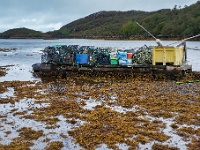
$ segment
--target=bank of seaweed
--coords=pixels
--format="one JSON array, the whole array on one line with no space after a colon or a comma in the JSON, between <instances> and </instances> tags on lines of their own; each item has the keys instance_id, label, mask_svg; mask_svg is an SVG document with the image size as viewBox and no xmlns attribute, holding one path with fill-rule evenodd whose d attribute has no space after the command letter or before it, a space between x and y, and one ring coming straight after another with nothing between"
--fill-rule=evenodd
<instances>
[{"instance_id":1,"label":"bank of seaweed","mask_svg":"<svg viewBox=\"0 0 200 150\"><path fill-rule=\"evenodd\" d=\"M74 142L85 149L95 149L105 144L108 148L119 149L119 144L124 144L130 149L137 149L147 144L153 149L177 149L186 148L190 149L198 147L198 143L200 136L200 94L199 90L200 86L200 82L194 82L200 79L200 73L197 72L192 74L188 74L180 80L185 84L176 84L176 81L168 79L164 75L159 75L153 80L149 74L94 74L86 73L82 74L74 73L70 73L64 78L58 78L53 80L49 78L43 78L43 82L29 81L5 81L0 84L3 89L2 94L13 88L13 95L0 98L0 105L10 104L14 106L9 112L14 116L24 120L34 120L45 124L43 129L34 130L25 126L15 130L20 134L12 138L10 143L0 145L0 149L11 149L20 147L29 149L34 145L38 138L44 137L46 144L46 150L53 146L60 150L64 146L62 141L54 142L45 137L48 133L44 133L44 129L49 129L56 133L60 127L66 132L57 134L61 139L73 138ZM15 108L16 104L23 101L27 102L28 106L26 110L22 110ZM60 126L60 116L69 124L74 127L71 128ZM175 144L173 136L178 136L183 144L182 147ZM8 124L15 123L6 121L6 113L0 117L1 122ZM19 140L29 142L18 145ZM12 134L12 130L5 133ZM3 136L9 136L6 134Z\"/></svg>"}]
</instances>

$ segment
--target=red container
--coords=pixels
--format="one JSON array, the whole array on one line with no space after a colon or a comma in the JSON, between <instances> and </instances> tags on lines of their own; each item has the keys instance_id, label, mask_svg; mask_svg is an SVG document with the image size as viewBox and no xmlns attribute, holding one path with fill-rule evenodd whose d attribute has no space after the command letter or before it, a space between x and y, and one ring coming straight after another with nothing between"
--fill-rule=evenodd
<instances>
[{"instance_id":1,"label":"red container","mask_svg":"<svg viewBox=\"0 0 200 150\"><path fill-rule=\"evenodd\" d=\"M132 53L127 53L127 57L128 59L132 59L133 55Z\"/></svg>"}]
</instances>

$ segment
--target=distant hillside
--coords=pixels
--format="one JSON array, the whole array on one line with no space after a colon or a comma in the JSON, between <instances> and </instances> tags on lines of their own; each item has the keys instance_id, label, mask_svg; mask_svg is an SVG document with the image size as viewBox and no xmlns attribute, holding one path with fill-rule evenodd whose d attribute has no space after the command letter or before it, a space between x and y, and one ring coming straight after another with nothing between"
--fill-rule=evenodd
<instances>
[{"instance_id":1,"label":"distant hillside","mask_svg":"<svg viewBox=\"0 0 200 150\"><path fill-rule=\"evenodd\" d=\"M124 24L130 20L132 20L132 18L137 16L141 16L141 17L146 14L145 12L137 11L119 12L121 11L102 11L90 15L86 17L73 22L62 27L59 31L65 31L66 34L68 30L68 36L82 36L87 37L94 36L119 36L120 34L120 30L123 24Z\"/></svg>"},{"instance_id":2,"label":"distant hillside","mask_svg":"<svg viewBox=\"0 0 200 150\"><path fill-rule=\"evenodd\" d=\"M199 34L200 30L200 1L190 6L180 9L176 7L173 9L165 9L157 11L152 12L136 11L128 11L124 12L118 11L103 11L92 14L84 18L79 19L66 25L62 27L57 31L46 33L54 37L58 37L63 38L68 37L94 38L97 37L101 38L110 37L124 38L135 37L145 37L149 35L135 24L135 21L139 22L143 26L154 35L158 37L170 38L177 37L186 37L194 35Z\"/></svg>"},{"instance_id":3,"label":"distant hillside","mask_svg":"<svg viewBox=\"0 0 200 150\"><path fill-rule=\"evenodd\" d=\"M14 28L16 29L11 29L6 31L1 34L0 33L0 38L8 39L9 38L15 38L19 39L26 38L45 38L46 36L47 35L41 32L25 28Z\"/></svg>"}]
</instances>

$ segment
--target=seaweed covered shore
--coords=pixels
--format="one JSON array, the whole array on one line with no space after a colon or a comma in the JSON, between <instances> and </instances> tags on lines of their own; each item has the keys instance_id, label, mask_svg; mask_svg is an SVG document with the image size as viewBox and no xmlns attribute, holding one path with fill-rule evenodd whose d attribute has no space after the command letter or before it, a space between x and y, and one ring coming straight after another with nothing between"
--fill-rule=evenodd
<instances>
[{"instance_id":1,"label":"seaweed covered shore","mask_svg":"<svg viewBox=\"0 0 200 150\"><path fill-rule=\"evenodd\" d=\"M180 80L180 84L173 80L168 79L163 75L157 75L153 80L150 74L129 73L109 73L105 74L77 73L68 73L65 78L56 78L42 77L42 81L6 81L0 82L0 149L71 149L167 149L171 150L182 149L198 149L200 141L200 81L200 72L194 72L186 75Z\"/></svg>"}]
</instances>

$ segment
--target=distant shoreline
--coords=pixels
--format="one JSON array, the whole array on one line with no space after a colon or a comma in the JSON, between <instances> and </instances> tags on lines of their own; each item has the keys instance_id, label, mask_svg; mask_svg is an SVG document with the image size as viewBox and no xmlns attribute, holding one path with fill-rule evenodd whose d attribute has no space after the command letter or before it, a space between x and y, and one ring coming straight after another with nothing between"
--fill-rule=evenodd
<instances>
[{"instance_id":1,"label":"distant shoreline","mask_svg":"<svg viewBox=\"0 0 200 150\"><path fill-rule=\"evenodd\" d=\"M107 36L105 37L101 36L103 37L97 36L99 37L95 36L96 37L88 36L73 36L75 37L69 36L71 37L59 38L44 38L40 37L42 38L36 37L16 37L4 38L0 38L1 39L36 39L51 40L67 39L84 39L99 40L149 40L151 41L155 40L151 37L131 37L127 38L123 37ZM187 38L189 37L158 37L158 39L163 40L182 40ZM195 38L187 41L200 41L200 37Z\"/></svg>"}]
</instances>

